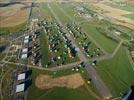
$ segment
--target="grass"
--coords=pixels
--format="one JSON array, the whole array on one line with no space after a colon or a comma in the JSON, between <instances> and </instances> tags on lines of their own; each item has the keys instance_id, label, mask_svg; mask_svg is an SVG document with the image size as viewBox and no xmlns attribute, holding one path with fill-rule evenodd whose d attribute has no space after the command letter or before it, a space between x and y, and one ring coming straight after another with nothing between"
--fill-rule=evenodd
<instances>
[{"instance_id":1,"label":"grass","mask_svg":"<svg viewBox=\"0 0 134 100\"><path fill-rule=\"evenodd\" d=\"M43 99L48 100L64 100L62 99L67 100L74 100L75 97L76 99L77 100L95 100L95 98L89 94L87 88L84 86L81 87L76 89L63 88L55 88L47 90L42 90L36 87L34 81L35 83L35 78L40 74L46 74L54 76L52 77L57 77L69 75L74 73L76 73L70 70L60 71L59 71L55 74L52 72L44 71L42 70L32 69L32 82L33 80L32 84L29 89L28 100L45 100ZM92 90L96 91L94 86L91 85L93 85L92 82L89 86L89 89L94 89ZM88 76L87 77L84 73L83 75L84 77L82 78L86 79Z\"/></svg>"},{"instance_id":2,"label":"grass","mask_svg":"<svg viewBox=\"0 0 134 100\"><path fill-rule=\"evenodd\" d=\"M42 31L41 30L39 38L40 40L41 45L40 43L41 49L41 53L42 55L41 62L44 67L47 63L48 65L48 62L50 55L48 48L48 44L47 39L44 32Z\"/></svg>"},{"instance_id":3,"label":"grass","mask_svg":"<svg viewBox=\"0 0 134 100\"><path fill-rule=\"evenodd\" d=\"M48 19L46 20L52 21L52 14L50 12L49 8L47 7L47 3L41 3L39 7L40 7L39 10L40 8L41 14L44 18L44 19Z\"/></svg>"},{"instance_id":4,"label":"grass","mask_svg":"<svg viewBox=\"0 0 134 100\"><path fill-rule=\"evenodd\" d=\"M74 100L74 98L77 100L95 100L95 98L94 98L88 94L88 91L84 88L86 87L81 87L77 89L60 88L58 88L52 89L47 92L45 93L47 94L43 94L41 97L40 96L38 100L45 100L43 99L48 100Z\"/></svg>"},{"instance_id":5,"label":"grass","mask_svg":"<svg viewBox=\"0 0 134 100\"><path fill-rule=\"evenodd\" d=\"M25 22L21 24L13 27L5 27L7 28L3 27L0 27L0 35L7 35L11 33L18 32L24 32L26 29L26 24L28 23Z\"/></svg>"},{"instance_id":6,"label":"grass","mask_svg":"<svg viewBox=\"0 0 134 100\"><path fill-rule=\"evenodd\" d=\"M125 50L125 47L121 47L115 56L115 57L109 60L107 60L99 62L99 63L96 68L97 71L106 84L110 90L114 97L120 95L120 93L124 93L127 92L130 86L133 85L134 81L132 77L133 75L134 77L134 69L133 71L131 67L134 66L130 64L128 57Z\"/></svg>"},{"instance_id":7,"label":"grass","mask_svg":"<svg viewBox=\"0 0 134 100\"><path fill-rule=\"evenodd\" d=\"M134 20L134 13L130 14L123 15L123 16L131 19Z\"/></svg>"},{"instance_id":8,"label":"grass","mask_svg":"<svg viewBox=\"0 0 134 100\"><path fill-rule=\"evenodd\" d=\"M99 45L100 43L100 47L101 45L107 52L112 53L116 46L117 46L116 42L113 41L107 38L96 30L96 27L90 24L86 25L83 24L82 26L85 32L86 32L95 39L96 43L97 41Z\"/></svg>"},{"instance_id":9,"label":"grass","mask_svg":"<svg viewBox=\"0 0 134 100\"><path fill-rule=\"evenodd\" d=\"M132 3L126 3L126 6L125 3L119 2L115 2L117 3L108 3L106 4L112 7L117 8L128 11L133 12L134 12L134 8L133 10L134 4ZM122 4L123 4L123 5L122 6Z\"/></svg>"},{"instance_id":10,"label":"grass","mask_svg":"<svg viewBox=\"0 0 134 100\"><path fill-rule=\"evenodd\" d=\"M50 5L53 10L56 14L58 18L59 18L61 22L66 23L70 22L69 18L66 16L64 14L54 3L51 3Z\"/></svg>"},{"instance_id":11,"label":"grass","mask_svg":"<svg viewBox=\"0 0 134 100\"><path fill-rule=\"evenodd\" d=\"M70 18L71 16L73 20L74 19L76 21L82 21L86 20L82 17L80 17L76 11L71 5L67 4L57 4L58 6L62 8L65 12L65 14L66 12L68 16L69 14Z\"/></svg>"}]
</instances>

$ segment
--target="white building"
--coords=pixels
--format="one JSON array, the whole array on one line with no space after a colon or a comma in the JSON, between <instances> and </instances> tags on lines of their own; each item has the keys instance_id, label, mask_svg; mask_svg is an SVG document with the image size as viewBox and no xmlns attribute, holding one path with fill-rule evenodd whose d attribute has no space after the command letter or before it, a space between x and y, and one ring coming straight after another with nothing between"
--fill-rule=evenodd
<instances>
[{"instance_id":1,"label":"white building","mask_svg":"<svg viewBox=\"0 0 134 100\"><path fill-rule=\"evenodd\" d=\"M18 74L17 78L18 82L20 80L24 80L26 77L26 73L20 73L22 74Z\"/></svg>"},{"instance_id":2,"label":"white building","mask_svg":"<svg viewBox=\"0 0 134 100\"><path fill-rule=\"evenodd\" d=\"M25 39L24 42L25 44L29 42L29 39Z\"/></svg>"},{"instance_id":3,"label":"white building","mask_svg":"<svg viewBox=\"0 0 134 100\"><path fill-rule=\"evenodd\" d=\"M23 82L22 84L16 85L16 90L15 91L16 93L23 92L24 92L25 88L25 84Z\"/></svg>"},{"instance_id":4,"label":"white building","mask_svg":"<svg viewBox=\"0 0 134 100\"><path fill-rule=\"evenodd\" d=\"M24 39L29 39L29 35L24 37L26 38Z\"/></svg>"},{"instance_id":5,"label":"white building","mask_svg":"<svg viewBox=\"0 0 134 100\"><path fill-rule=\"evenodd\" d=\"M28 52L28 48L24 48L23 50L22 48L22 53L27 53Z\"/></svg>"},{"instance_id":6,"label":"white building","mask_svg":"<svg viewBox=\"0 0 134 100\"><path fill-rule=\"evenodd\" d=\"M22 59L26 59L27 58L27 54L22 54L21 57Z\"/></svg>"}]
</instances>

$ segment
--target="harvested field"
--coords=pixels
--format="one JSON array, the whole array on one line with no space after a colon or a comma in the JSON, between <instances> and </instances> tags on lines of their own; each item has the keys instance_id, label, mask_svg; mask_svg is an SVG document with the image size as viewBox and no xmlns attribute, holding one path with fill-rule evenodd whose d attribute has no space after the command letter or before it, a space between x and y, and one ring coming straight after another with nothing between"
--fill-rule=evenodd
<instances>
[{"instance_id":1,"label":"harvested field","mask_svg":"<svg viewBox=\"0 0 134 100\"><path fill-rule=\"evenodd\" d=\"M28 9L21 9L25 6L20 4L19 4L15 4L10 6L5 7L1 7L0 10L0 27L12 27L23 23L27 20L28 16Z\"/></svg>"},{"instance_id":2,"label":"harvested field","mask_svg":"<svg viewBox=\"0 0 134 100\"><path fill-rule=\"evenodd\" d=\"M130 14L132 13L130 12L116 8L113 8L102 3L98 3L100 4L94 4L95 7L97 7L97 9L101 10L102 9L106 11L107 11L109 12L104 14L110 18L114 18L113 19L117 20L116 23L122 25L124 25L125 26L133 29L134 27L134 20L127 18L121 15Z\"/></svg>"},{"instance_id":3,"label":"harvested field","mask_svg":"<svg viewBox=\"0 0 134 100\"><path fill-rule=\"evenodd\" d=\"M40 74L36 79L35 82L35 86L36 86L41 89L48 89L56 87L62 87L73 88L74 89L79 87L83 85L84 85L84 81L79 73L75 73L77 74L74 74L66 76L56 78L52 78L52 76Z\"/></svg>"}]
</instances>

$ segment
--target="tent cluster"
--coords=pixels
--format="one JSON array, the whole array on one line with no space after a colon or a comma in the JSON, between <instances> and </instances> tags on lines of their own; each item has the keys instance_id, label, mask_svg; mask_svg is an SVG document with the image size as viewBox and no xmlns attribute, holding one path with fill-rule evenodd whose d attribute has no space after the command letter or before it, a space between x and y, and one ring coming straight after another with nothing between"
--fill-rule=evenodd
<instances>
[{"instance_id":1,"label":"tent cluster","mask_svg":"<svg viewBox=\"0 0 134 100\"><path fill-rule=\"evenodd\" d=\"M75 26L71 24L68 24L67 26L70 31L70 33L74 36L74 40L75 38L77 42L82 49L84 53L85 51L86 56L89 58L97 57L101 55L101 51L100 48L96 48L92 42L87 38L89 36L85 35L87 34L81 31L82 30L81 27Z\"/></svg>"},{"instance_id":2,"label":"tent cluster","mask_svg":"<svg viewBox=\"0 0 134 100\"><path fill-rule=\"evenodd\" d=\"M48 47L50 52L52 56L48 62L48 65L50 65L54 63L61 62L61 64L64 64L66 62L67 58L68 57L72 58L76 57L76 53L77 53L76 49L72 44L68 37L67 38L67 34L64 32L63 32L62 28L59 24L55 23L53 23L43 22L44 30L46 34L48 41Z\"/></svg>"},{"instance_id":3,"label":"tent cluster","mask_svg":"<svg viewBox=\"0 0 134 100\"><path fill-rule=\"evenodd\" d=\"M32 51L32 58L31 63L34 65L38 64L41 57L40 50L40 45L38 37L39 36L39 32L33 32L31 38L32 36L31 40L32 38L32 48L31 46L32 50L31 53Z\"/></svg>"}]
</instances>

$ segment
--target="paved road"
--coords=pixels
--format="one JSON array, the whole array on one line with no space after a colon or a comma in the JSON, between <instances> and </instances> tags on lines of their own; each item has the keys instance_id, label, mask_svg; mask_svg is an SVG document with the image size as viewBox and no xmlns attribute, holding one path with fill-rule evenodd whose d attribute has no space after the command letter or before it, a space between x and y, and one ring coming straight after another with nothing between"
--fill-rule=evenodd
<instances>
[{"instance_id":1,"label":"paved road","mask_svg":"<svg viewBox=\"0 0 134 100\"><path fill-rule=\"evenodd\" d=\"M67 33L67 37L71 40L73 45L79 49L78 51L78 55L80 59L80 60L85 62L85 66L87 66L85 68L87 72L91 78L95 85L98 90L104 99L106 99L112 96L111 95L111 94L106 86L99 76L96 72L96 71L88 62L88 61L84 55L80 50L76 43L75 42L74 38L73 38L69 32L59 19L49 4L48 3L48 7L55 18L58 22L63 28L63 31Z\"/></svg>"}]
</instances>

